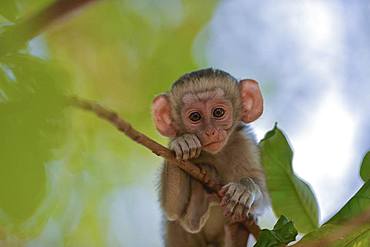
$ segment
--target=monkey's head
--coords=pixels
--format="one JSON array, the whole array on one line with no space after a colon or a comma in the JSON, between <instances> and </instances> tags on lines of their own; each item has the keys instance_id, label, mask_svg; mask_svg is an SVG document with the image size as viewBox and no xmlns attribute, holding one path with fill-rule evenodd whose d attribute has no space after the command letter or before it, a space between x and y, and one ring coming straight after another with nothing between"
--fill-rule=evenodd
<instances>
[{"instance_id":1,"label":"monkey's head","mask_svg":"<svg viewBox=\"0 0 370 247\"><path fill-rule=\"evenodd\" d=\"M201 142L204 150L214 154L220 151L227 142L230 135L238 124L242 121L248 123L257 119L263 113L263 99L256 81L247 79L239 81L226 72L209 68L189 73L182 76L173 84L170 92L159 95L154 99L152 108L154 120L157 129L162 135L173 138L187 133L196 134Z\"/></svg>"}]
</instances>

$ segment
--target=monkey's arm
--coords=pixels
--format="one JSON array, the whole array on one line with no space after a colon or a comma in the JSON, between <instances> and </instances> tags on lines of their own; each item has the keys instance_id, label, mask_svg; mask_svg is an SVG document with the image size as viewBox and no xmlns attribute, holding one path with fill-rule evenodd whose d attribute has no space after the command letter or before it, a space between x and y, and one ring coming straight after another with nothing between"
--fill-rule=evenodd
<instances>
[{"instance_id":1,"label":"monkey's arm","mask_svg":"<svg viewBox=\"0 0 370 247\"><path fill-rule=\"evenodd\" d=\"M173 221L178 219L184 214L190 195L190 179L189 175L175 165L165 162L162 169L161 178L161 203L166 215L167 219Z\"/></svg>"},{"instance_id":2,"label":"monkey's arm","mask_svg":"<svg viewBox=\"0 0 370 247\"><path fill-rule=\"evenodd\" d=\"M181 225L189 232L194 233L199 232L205 223L208 218L207 212L209 207L208 196L201 183L193 179L191 181L191 194L189 202L186 209L186 213L184 215L180 220Z\"/></svg>"},{"instance_id":3,"label":"monkey's arm","mask_svg":"<svg viewBox=\"0 0 370 247\"><path fill-rule=\"evenodd\" d=\"M232 215L232 221L243 221L251 215L256 216L261 214L268 203L268 198L265 180L265 176L263 170L260 160L260 156L258 147L253 140L252 142L250 138L241 137L245 138L242 145L239 146L245 150L244 155L240 155L241 152L233 153L236 162L233 164L229 164L232 166L226 180L226 184L220 191L223 196L221 203L225 211L225 215ZM239 154L239 160L237 158Z\"/></svg>"},{"instance_id":4,"label":"monkey's arm","mask_svg":"<svg viewBox=\"0 0 370 247\"><path fill-rule=\"evenodd\" d=\"M190 181L192 180L189 175L175 165L169 164L166 162L163 167L161 181L161 202L167 217L170 220L176 220L184 215L191 196L191 185ZM175 138L170 143L170 148L176 153L176 158L185 160L199 156L201 149L201 145L199 140L196 135L186 134Z\"/></svg>"},{"instance_id":5,"label":"monkey's arm","mask_svg":"<svg viewBox=\"0 0 370 247\"><path fill-rule=\"evenodd\" d=\"M191 179L191 192L189 202L186 208L186 213L180 218L180 222L183 227L189 232L194 233L199 232L203 227L209 217L209 213L210 203L215 202L215 204L218 200L216 194L208 193L202 184L198 181L194 179ZM210 166L206 165L199 165L204 169L211 178L215 178L217 175L215 169Z\"/></svg>"}]
</instances>

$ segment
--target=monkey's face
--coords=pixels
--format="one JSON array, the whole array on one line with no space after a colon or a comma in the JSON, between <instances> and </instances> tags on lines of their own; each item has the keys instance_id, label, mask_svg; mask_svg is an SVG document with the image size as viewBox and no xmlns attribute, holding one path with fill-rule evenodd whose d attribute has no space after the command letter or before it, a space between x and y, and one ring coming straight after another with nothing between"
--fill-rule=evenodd
<instances>
[{"instance_id":1,"label":"monkey's face","mask_svg":"<svg viewBox=\"0 0 370 247\"><path fill-rule=\"evenodd\" d=\"M183 105L181 112L181 118L186 132L196 134L201 142L204 150L214 154L222 150L227 141L233 126L233 107L231 102L225 98L223 89L217 88L215 90L197 93L189 93L184 95L182 99Z\"/></svg>"},{"instance_id":2,"label":"monkey's face","mask_svg":"<svg viewBox=\"0 0 370 247\"><path fill-rule=\"evenodd\" d=\"M204 150L213 154L221 151L227 142L234 128L240 121L249 123L257 119L263 113L263 99L257 82L249 79L242 80L238 82L225 72L211 69L208 69L203 71L186 74L174 83L170 93L165 93L157 96L153 101L152 110L155 124L158 131L164 136L174 138L188 133L197 135L201 143Z\"/></svg>"}]
</instances>

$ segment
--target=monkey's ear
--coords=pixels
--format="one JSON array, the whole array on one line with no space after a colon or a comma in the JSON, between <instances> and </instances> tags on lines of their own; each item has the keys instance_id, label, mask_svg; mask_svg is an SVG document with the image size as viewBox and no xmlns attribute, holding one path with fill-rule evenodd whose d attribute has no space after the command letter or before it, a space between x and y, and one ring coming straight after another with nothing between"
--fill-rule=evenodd
<instances>
[{"instance_id":1,"label":"monkey's ear","mask_svg":"<svg viewBox=\"0 0 370 247\"><path fill-rule=\"evenodd\" d=\"M239 87L242 103L242 121L246 123L247 123L251 122L255 120L262 114L263 110L263 99L257 81L249 79L240 80Z\"/></svg>"},{"instance_id":2,"label":"monkey's ear","mask_svg":"<svg viewBox=\"0 0 370 247\"><path fill-rule=\"evenodd\" d=\"M173 121L171 117L171 107L169 99L167 94L161 94L163 95L159 95L153 100L152 107L152 113L154 121L155 124L157 129L160 133L161 134L168 137L172 137L176 136L176 131L174 127L173 126Z\"/></svg>"}]
</instances>

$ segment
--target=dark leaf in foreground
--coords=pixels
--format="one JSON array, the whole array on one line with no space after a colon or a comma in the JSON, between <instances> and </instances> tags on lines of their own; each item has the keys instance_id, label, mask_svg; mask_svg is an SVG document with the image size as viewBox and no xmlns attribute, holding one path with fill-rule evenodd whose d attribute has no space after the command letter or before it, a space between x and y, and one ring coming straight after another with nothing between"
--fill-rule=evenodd
<instances>
[{"instance_id":1,"label":"dark leaf in foreground","mask_svg":"<svg viewBox=\"0 0 370 247\"><path fill-rule=\"evenodd\" d=\"M288 244L292 241L294 241L298 233L294 226L292 222L288 220L285 216L280 216L279 220L278 220L273 229L274 230L263 229L260 234L260 236L257 242L254 246L255 247L276 247Z\"/></svg>"}]
</instances>

